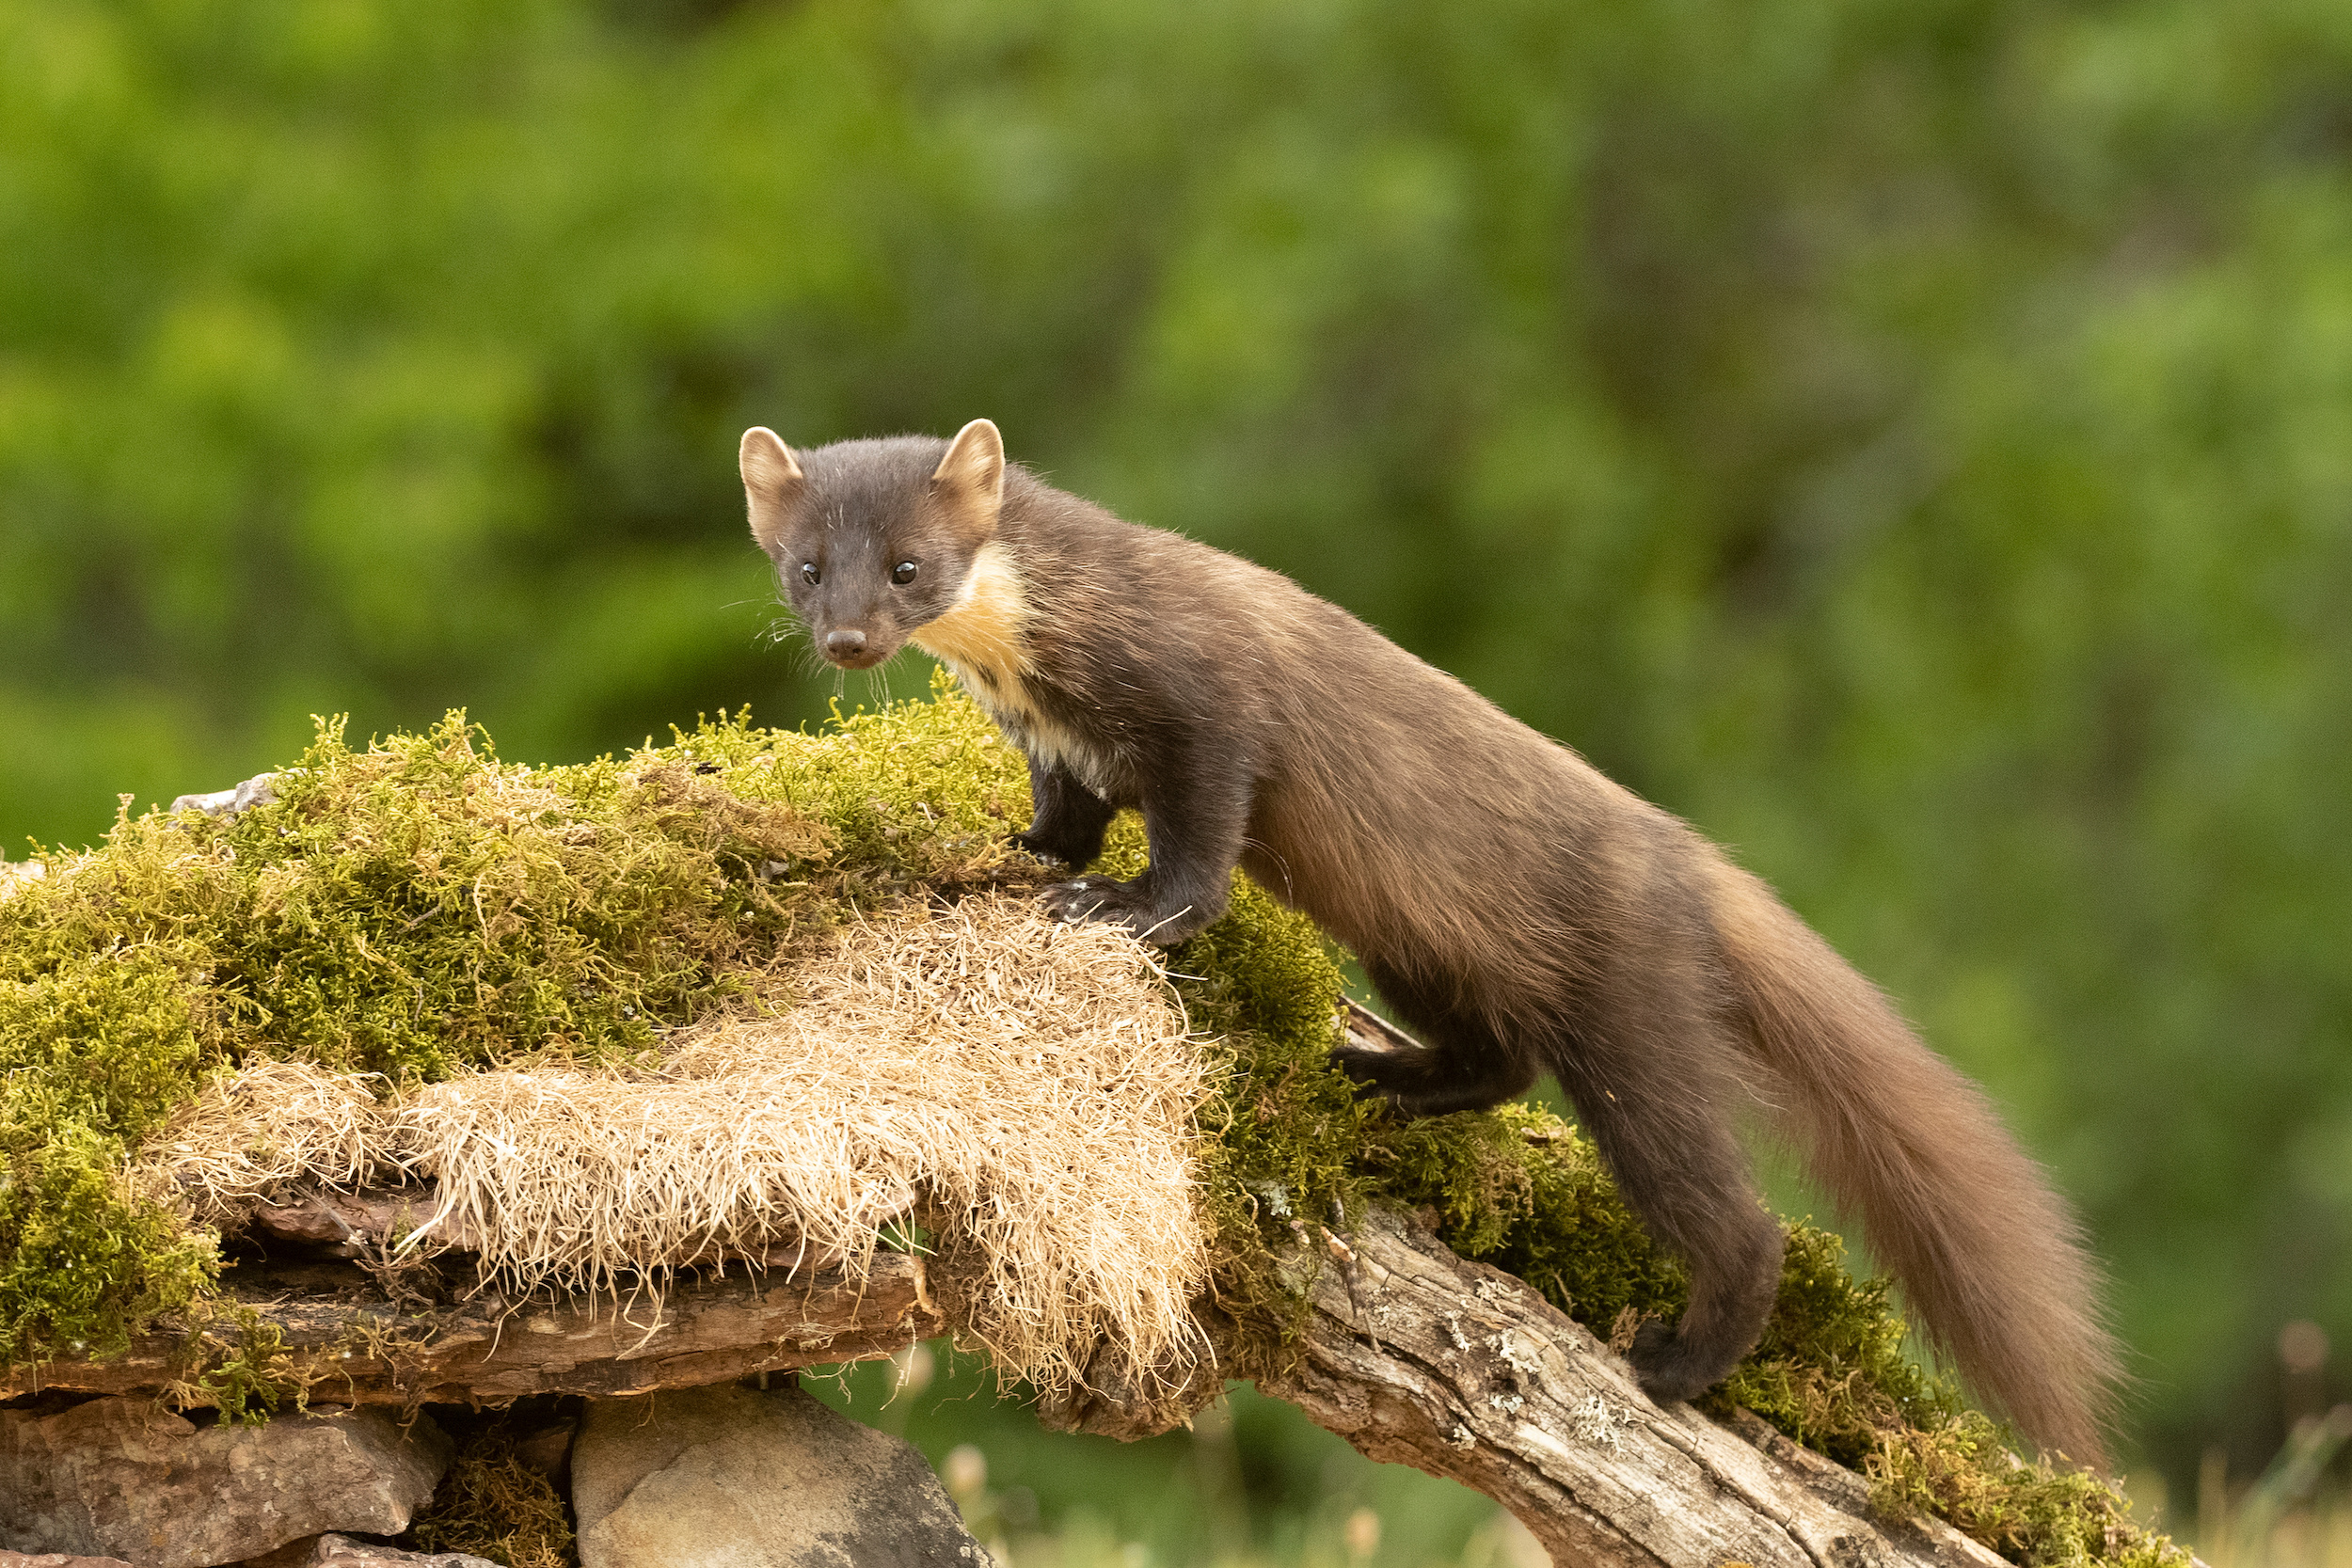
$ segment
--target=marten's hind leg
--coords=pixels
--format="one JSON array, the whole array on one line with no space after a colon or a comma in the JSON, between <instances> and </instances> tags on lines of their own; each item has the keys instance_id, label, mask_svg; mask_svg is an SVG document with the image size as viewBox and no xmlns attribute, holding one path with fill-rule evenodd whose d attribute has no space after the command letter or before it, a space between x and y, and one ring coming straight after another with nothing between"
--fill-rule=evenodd
<instances>
[{"instance_id":1,"label":"marten's hind leg","mask_svg":"<svg viewBox=\"0 0 2352 1568\"><path fill-rule=\"evenodd\" d=\"M1785 1237L1777 1222L1763 1209L1725 1108L1724 1024L1702 1006L1659 991L1653 977L1629 989L1646 994L1591 997L1577 1023L1547 1054L1624 1197L1658 1243L1685 1262L1692 1281L1689 1305L1674 1329L1653 1322L1638 1337L1630 1359L1646 1392L1661 1402L1692 1398L1726 1376L1760 1336L1776 1296Z\"/></svg>"},{"instance_id":2,"label":"marten's hind leg","mask_svg":"<svg viewBox=\"0 0 2352 1568\"><path fill-rule=\"evenodd\" d=\"M1762 1208L1724 1105L1732 1084L1724 1067L1732 1047L1724 1022L1705 1002L1708 992L1671 955L1624 966L1617 979L1587 975L1565 1017L1523 1038L1505 1037L1450 996L1372 961L1365 970L1385 1001L1427 1044L1422 1050L1341 1047L1334 1057L1351 1076L1419 1117L1489 1106L1525 1091L1543 1064L1551 1066L1625 1198L1660 1244L1686 1263L1692 1283L1690 1302L1677 1327L1646 1324L1631 1356L1645 1390L1661 1402L1692 1398L1724 1378L1757 1339L1776 1295L1784 1237L1778 1225Z\"/></svg>"},{"instance_id":3,"label":"marten's hind leg","mask_svg":"<svg viewBox=\"0 0 2352 1568\"><path fill-rule=\"evenodd\" d=\"M1379 994L1424 1043L1423 1048L1370 1049L1347 1044L1334 1051L1334 1059L1353 1079L1385 1096L1410 1116L1430 1116L1490 1106L1525 1091L1534 1081L1538 1069L1534 1059L1515 1050L1455 1002L1375 961L1366 960L1366 972Z\"/></svg>"}]
</instances>

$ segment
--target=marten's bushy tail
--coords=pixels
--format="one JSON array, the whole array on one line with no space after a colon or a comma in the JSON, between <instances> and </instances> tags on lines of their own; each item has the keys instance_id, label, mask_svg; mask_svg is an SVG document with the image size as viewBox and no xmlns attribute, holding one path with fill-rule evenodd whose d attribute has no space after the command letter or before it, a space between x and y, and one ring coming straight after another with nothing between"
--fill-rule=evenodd
<instances>
[{"instance_id":1,"label":"marten's bushy tail","mask_svg":"<svg viewBox=\"0 0 2352 1568\"><path fill-rule=\"evenodd\" d=\"M2074 1216L2004 1128L1980 1090L1928 1049L1876 990L1755 879L1726 864L1721 868L1715 915L1759 1061L1789 1085L1788 1115L1806 1146L1810 1167L1843 1211L1862 1221L1869 1247L1899 1279L1931 1344L1953 1360L1975 1393L2014 1420L2029 1439L2082 1464L2105 1466L2100 1427L2118 1369L2113 1343L2099 1321L2095 1276Z\"/></svg>"}]
</instances>

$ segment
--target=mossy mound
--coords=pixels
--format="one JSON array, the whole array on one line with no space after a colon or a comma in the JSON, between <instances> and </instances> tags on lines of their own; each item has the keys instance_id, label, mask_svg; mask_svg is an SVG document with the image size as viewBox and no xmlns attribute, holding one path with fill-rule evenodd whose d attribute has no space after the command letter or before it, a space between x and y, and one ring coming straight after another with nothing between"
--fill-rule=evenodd
<instances>
[{"instance_id":1,"label":"mossy mound","mask_svg":"<svg viewBox=\"0 0 2352 1568\"><path fill-rule=\"evenodd\" d=\"M275 785L276 800L227 818L183 811L123 818L95 854L43 856L45 874L0 896L0 1360L104 1354L160 1313L206 1309L219 1267L214 1239L125 1180L126 1160L212 1073L260 1058L299 1056L406 1085L494 1066L627 1060L743 992L748 975L864 909L1039 876L1006 842L1029 815L1025 765L971 704L943 688L933 701L841 719L819 735L770 732L726 717L628 757L544 769L503 762L463 718L358 750L331 724ZM1517 1273L1605 1338L1681 1306L1682 1280L1615 1196L1588 1143L1559 1119L1523 1105L1407 1124L1360 1101L1328 1061L1343 984L1335 956L1312 925L1238 878L1232 911L1169 961L1193 1024L1214 1035L1224 1070L1207 1112L1205 1178L1220 1307L1254 1326L1271 1356L1297 1320L1273 1261L1298 1219L1343 1228L1375 1200L1435 1209L1449 1244ZM1883 1284L1854 1281L1833 1236L1796 1225L1772 1327L1713 1402L1751 1408L1796 1439L1871 1474L1886 1505L1940 1513L2022 1563L2180 1560L2094 1481L2010 1463L1999 1432L1907 1358ZM1116 830L1105 866L1132 870L1144 849L1131 818Z\"/></svg>"},{"instance_id":2,"label":"mossy mound","mask_svg":"<svg viewBox=\"0 0 2352 1568\"><path fill-rule=\"evenodd\" d=\"M508 1412L485 1412L459 1437L452 1466L428 1505L415 1516L400 1544L426 1553L467 1553L510 1568L569 1568L580 1561L569 1514L557 1486L517 1457L517 1441L527 1434Z\"/></svg>"},{"instance_id":3,"label":"mossy mound","mask_svg":"<svg viewBox=\"0 0 2352 1568\"><path fill-rule=\"evenodd\" d=\"M127 1153L185 1102L207 1073L262 1056L295 1056L406 1085L495 1064L614 1060L651 1050L660 1030L689 1022L737 994L744 973L858 908L989 879L1012 866L1007 825L1027 811L1025 768L967 705L949 702L849 719L821 736L778 734L723 720L640 755L550 769L503 763L463 718L358 751L333 724L276 784L276 800L224 818L185 811L121 819L95 855L43 857L45 877L17 881L0 914L0 1361L105 1353L153 1313L188 1305L215 1271L211 1246L119 1179Z\"/></svg>"}]
</instances>

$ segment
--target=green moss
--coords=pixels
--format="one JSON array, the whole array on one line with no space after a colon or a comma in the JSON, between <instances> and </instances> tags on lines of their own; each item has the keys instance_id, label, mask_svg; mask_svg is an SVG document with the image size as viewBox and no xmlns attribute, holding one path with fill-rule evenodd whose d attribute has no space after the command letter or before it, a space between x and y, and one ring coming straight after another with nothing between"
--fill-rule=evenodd
<instances>
[{"instance_id":1,"label":"green moss","mask_svg":"<svg viewBox=\"0 0 2352 1568\"><path fill-rule=\"evenodd\" d=\"M1670 1315L1679 1312L1686 1288L1680 1270L1653 1247L1646 1233L1616 1196L1591 1145L1568 1125L1540 1108L1515 1103L1487 1113L1467 1113L1413 1122L1384 1119L1366 1148L1366 1160L1384 1176L1383 1190L1398 1201L1437 1210L1440 1236L1464 1256L1485 1259L1534 1284L1549 1299L1607 1338L1624 1313Z\"/></svg>"},{"instance_id":2,"label":"green moss","mask_svg":"<svg viewBox=\"0 0 2352 1568\"><path fill-rule=\"evenodd\" d=\"M451 1467L428 1505L416 1515L401 1544L424 1552L466 1552L509 1568L574 1568L580 1561L568 1511L553 1483L516 1459L517 1424L503 1413L491 1413L460 1440Z\"/></svg>"},{"instance_id":3,"label":"green moss","mask_svg":"<svg viewBox=\"0 0 2352 1568\"><path fill-rule=\"evenodd\" d=\"M2192 1559L2168 1539L2133 1524L2126 1501L2101 1481L2084 1473L2013 1463L2006 1434L1976 1411L1960 1411L1935 1428L1891 1428L1867 1462L1874 1506L1893 1514L1926 1513L1941 1516L2015 1562L2079 1568L2109 1563L2123 1568L2187 1568Z\"/></svg>"},{"instance_id":4,"label":"green moss","mask_svg":"<svg viewBox=\"0 0 2352 1568\"><path fill-rule=\"evenodd\" d=\"M307 1406L307 1386L294 1379L292 1355L279 1330L246 1304L209 1301L196 1307L187 1343L189 1370L183 1386L175 1390L183 1404L216 1408L224 1419L249 1425L262 1425L283 1405Z\"/></svg>"},{"instance_id":5,"label":"green moss","mask_svg":"<svg viewBox=\"0 0 2352 1568\"><path fill-rule=\"evenodd\" d=\"M50 874L0 899L0 1355L10 1361L105 1352L163 1312L208 1325L192 1391L253 1418L288 1394L273 1346L221 1329L212 1240L123 1181L124 1159L215 1071L258 1056L295 1054L404 1084L518 1060L623 1060L737 992L744 974L867 906L1038 875L1006 842L1028 816L1025 767L969 702L942 689L934 702L841 718L821 734L780 734L725 715L626 758L544 769L503 762L460 714L429 731L356 748L330 723L265 804L226 820L185 812L123 818L93 857L49 856ZM1179 995L1219 1060L1203 1166L1220 1304L1276 1358L1304 1309L1278 1259L1308 1225L1344 1228L1375 1200L1433 1211L1449 1243L1522 1276L1605 1338L1680 1308L1685 1284L1617 1197L1589 1144L1565 1122L1525 1105L1406 1123L1363 1101L1329 1062L1342 989L1339 958L1315 927L1237 876L1230 914L1169 957ZM2161 1555L2097 1482L2010 1465L2002 1434L1906 1358L1884 1283L1854 1281L1832 1235L1795 1226L1772 1327L1711 1404L1748 1407L1797 1440L1871 1472L1884 1505L1942 1513L2021 1562L2156 1561ZM1125 875L1144 863L1138 824L1116 827L1103 865Z\"/></svg>"},{"instance_id":6,"label":"green moss","mask_svg":"<svg viewBox=\"0 0 2352 1568\"><path fill-rule=\"evenodd\" d=\"M546 769L505 763L463 718L358 750L333 723L276 784L277 800L225 820L188 811L121 818L95 856L48 855L50 874L0 899L0 1356L11 1361L113 1351L149 1316L187 1306L217 1269L210 1241L121 1182L124 1156L217 1069L255 1057L293 1054L406 1083L521 1059L626 1057L729 996L740 971L866 904L986 880L1015 868L1004 839L1026 814L1025 766L967 702L945 701L847 719L821 736L771 732L724 716L629 758Z\"/></svg>"},{"instance_id":7,"label":"green moss","mask_svg":"<svg viewBox=\"0 0 2352 1568\"><path fill-rule=\"evenodd\" d=\"M188 1232L169 1212L127 1191L122 1179L123 1142L69 1118L49 1126L40 1143L24 1124L10 1127L12 1150L0 1176L0 1354L11 1363L41 1358L100 1356L118 1352L151 1317L189 1307L210 1287L218 1266L212 1238Z\"/></svg>"}]
</instances>

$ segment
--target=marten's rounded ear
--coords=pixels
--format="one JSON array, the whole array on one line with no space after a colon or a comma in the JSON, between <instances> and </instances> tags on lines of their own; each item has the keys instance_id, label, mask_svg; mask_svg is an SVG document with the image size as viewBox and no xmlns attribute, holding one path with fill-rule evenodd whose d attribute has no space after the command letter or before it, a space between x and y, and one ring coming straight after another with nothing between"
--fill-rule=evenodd
<instances>
[{"instance_id":1,"label":"marten's rounded ear","mask_svg":"<svg viewBox=\"0 0 2352 1568\"><path fill-rule=\"evenodd\" d=\"M977 418L962 427L931 477L933 489L973 544L984 543L994 534L1001 507L1005 461L1001 436L992 421Z\"/></svg>"},{"instance_id":2,"label":"marten's rounded ear","mask_svg":"<svg viewBox=\"0 0 2352 1568\"><path fill-rule=\"evenodd\" d=\"M803 471L787 446L767 427L753 427L742 436L739 451L739 471L746 492L752 533L764 549L772 547L782 531L786 503L803 480Z\"/></svg>"}]
</instances>

